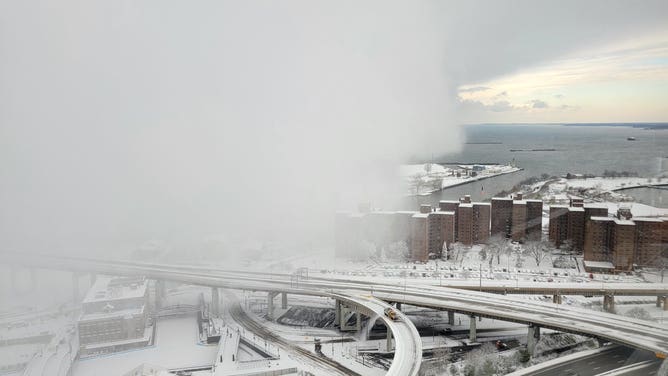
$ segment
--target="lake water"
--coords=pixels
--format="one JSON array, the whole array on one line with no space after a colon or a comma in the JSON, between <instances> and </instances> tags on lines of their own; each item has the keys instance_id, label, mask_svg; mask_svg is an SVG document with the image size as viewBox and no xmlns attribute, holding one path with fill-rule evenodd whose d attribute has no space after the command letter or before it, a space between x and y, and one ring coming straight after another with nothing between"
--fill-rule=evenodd
<instances>
[{"instance_id":1,"label":"lake water","mask_svg":"<svg viewBox=\"0 0 668 376\"><path fill-rule=\"evenodd\" d=\"M494 162L507 164L513 161L525 171L501 176L447 189L427 196L411 200L411 206L417 203L429 203L435 205L441 200L453 200L469 193L475 201L489 199L502 190L508 190L524 179L545 173L558 176L568 173L589 173L600 175L606 170L627 171L636 172L641 176L655 176L668 170L668 130L646 130L627 127L604 127L545 125L478 125L466 127L467 143L496 142L501 144L466 144L460 153L442 155L434 160L440 162ZM630 191L626 194L637 194L639 201L663 206L668 202L665 196L665 191L657 192ZM518 152L511 152L510 149L555 149L558 151ZM636 141L627 141L630 136L636 137Z\"/></svg>"}]
</instances>

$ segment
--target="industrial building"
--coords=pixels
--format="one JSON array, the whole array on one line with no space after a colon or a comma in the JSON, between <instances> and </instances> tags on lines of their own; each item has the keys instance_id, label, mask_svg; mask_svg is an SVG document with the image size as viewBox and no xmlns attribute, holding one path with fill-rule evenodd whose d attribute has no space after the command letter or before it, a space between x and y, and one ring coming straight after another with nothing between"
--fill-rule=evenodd
<instances>
[{"instance_id":1,"label":"industrial building","mask_svg":"<svg viewBox=\"0 0 668 376\"><path fill-rule=\"evenodd\" d=\"M82 304L82 313L78 321L78 330L81 356L88 356L116 352L146 346L151 343L153 335L153 328L148 319L148 281L142 277L98 277L88 292Z\"/></svg>"}]
</instances>

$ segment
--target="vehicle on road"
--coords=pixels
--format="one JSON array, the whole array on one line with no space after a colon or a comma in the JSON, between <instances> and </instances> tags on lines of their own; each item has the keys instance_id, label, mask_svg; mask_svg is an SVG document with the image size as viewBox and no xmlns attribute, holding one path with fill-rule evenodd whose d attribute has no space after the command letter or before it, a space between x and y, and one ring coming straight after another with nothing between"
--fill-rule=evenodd
<instances>
[{"instance_id":1,"label":"vehicle on road","mask_svg":"<svg viewBox=\"0 0 668 376\"><path fill-rule=\"evenodd\" d=\"M384 310L384 314L389 318L394 321L395 321L399 319L397 314L395 310L389 307Z\"/></svg>"}]
</instances>

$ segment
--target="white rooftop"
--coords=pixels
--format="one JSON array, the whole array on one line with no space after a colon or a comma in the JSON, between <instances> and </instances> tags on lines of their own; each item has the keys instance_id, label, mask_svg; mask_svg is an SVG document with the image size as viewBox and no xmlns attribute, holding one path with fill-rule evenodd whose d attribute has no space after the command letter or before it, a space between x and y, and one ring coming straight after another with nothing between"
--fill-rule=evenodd
<instances>
[{"instance_id":1,"label":"white rooftop","mask_svg":"<svg viewBox=\"0 0 668 376\"><path fill-rule=\"evenodd\" d=\"M614 218L615 223L619 225L624 225L633 226L636 224L632 221L634 220L630 220Z\"/></svg>"},{"instance_id":2,"label":"white rooftop","mask_svg":"<svg viewBox=\"0 0 668 376\"><path fill-rule=\"evenodd\" d=\"M145 295L148 283L146 279L131 279L115 277L99 276L91 287L87 293L83 303L88 303L110 301L125 299L139 298Z\"/></svg>"},{"instance_id":3,"label":"white rooftop","mask_svg":"<svg viewBox=\"0 0 668 376\"><path fill-rule=\"evenodd\" d=\"M611 221L615 219L611 217L597 216L593 216L589 219L596 221Z\"/></svg>"},{"instance_id":4,"label":"white rooftop","mask_svg":"<svg viewBox=\"0 0 668 376\"><path fill-rule=\"evenodd\" d=\"M589 261L585 260L584 262L584 266L587 267L602 269L614 269L614 265L610 262L604 261Z\"/></svg>"},{"instance_id":5,"label":"white rooftop","mask_svg":"<svg viewBox=\"0 0 668 376\"><path fill-rule=\"evenodd\" d=\"M653 222L660 223L664 222L664 220L660 218L642 217L633 217L633 219L631 219L635 222L639 221L646 222Z\"/></svg>"}]
</instances>

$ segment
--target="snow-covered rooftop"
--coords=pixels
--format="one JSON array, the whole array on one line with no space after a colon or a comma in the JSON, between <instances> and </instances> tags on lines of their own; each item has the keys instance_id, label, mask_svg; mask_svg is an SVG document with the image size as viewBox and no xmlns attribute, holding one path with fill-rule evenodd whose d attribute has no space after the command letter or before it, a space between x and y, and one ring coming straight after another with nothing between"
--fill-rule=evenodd
<instances>
[{"instance_id":1,"label":"snow-covered rooftop","mask_svg":"<svg viewBox=\"0 0 668 376\"><path fill-rule=\"evenodd\" d=\"M624 219L614 218L615 223L619 225L635 226L635 223L632 221L634 220L628 220Z\"/></svg>"},{"instance_id":2,"label":"snow-covered rooftop","mask_svg":"<svg viewBox=\"0 0 668 376\"><path fill-rule=\"evenodd\" d=\"M595 221L611 221L615 219L612 217L594 216L593 215L590 219L590 220Z\"/></svg>"},{"instance_id":3,"label":"snow-covered rooftop","mask_svg":"<svg viewBox=\"0 0 668 376\"><path fill-rule=\"evenodd\" d=\"M89 290L83 303L88 303L108 301L137 298L143 297L146 293L148 282L144 279L127 279L115 277L101 277L103 276L97 278L97 280Z\"/></svg>"},{"instance_id":4,"label":"snow-covered rooftop","mask_svg":"<svg viewBox=\"0 0 668 376\"><path fill-rule=\"evenodd\" d=\"M582 207L568 207L568 210L571 211L579 212L583 212L586 210Z\"/></svg>"},{"instance_id":5,"label":"snow-covered rooftop","mask_svg":"<svg viewBox=\"0 0 668 376\"><path fill-rule=\"evenodd\" d=\"M585 260L584 263L585 267L588 267L602 269L614 269L614 265L610 262L604 261L589 261Z\"/></svg>"},{"instance_id":6,"label":"snow-covered rooftop","mask_svg":"<svg viewBox=\"0 0 668 376\"><path fill-rule=\"evenodd\" d=\"M635 222L639 221L646 222L653 222L660 223L665 221L659 218L638 217L633 217L632 221L633 220Z\"/></svg>"}]
</instances>

